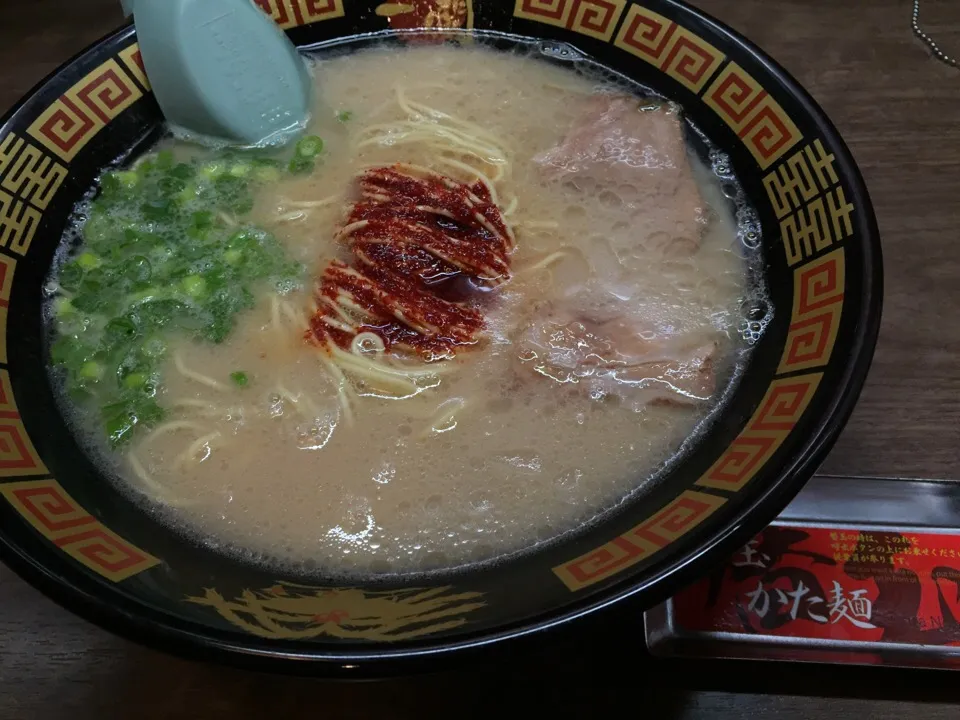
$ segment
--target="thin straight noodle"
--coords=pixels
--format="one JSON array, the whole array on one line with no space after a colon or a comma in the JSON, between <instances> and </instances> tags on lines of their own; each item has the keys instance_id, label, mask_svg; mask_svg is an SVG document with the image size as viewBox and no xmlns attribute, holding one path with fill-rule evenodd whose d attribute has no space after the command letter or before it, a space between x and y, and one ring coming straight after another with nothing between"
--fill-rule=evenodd
<instances>
[{"instance_id":1,"label":"thin straight noodle","mask_svg":"<svg viewBox=\"0 0 960 720\"><path fill-rule=\"evenodd\" d=\"M279 198L279 206L283 208L306 209L315 209L329 205L340 199L343 195L335 194L319 200L309 201L294 200L286 198Z\"/></svg>"},{"instance_id":2,"label":"thin straight noodle","mask_svg":"<svg viewBox=\"0 0 960 720\"><path fill-rule=\"evenodd\" d=\"M484 162L496 167L504 164L508 161L499 148L486 146L457 131L452 131L441 126L432 126L431 132L416 128L404 130L394 127L392 131L379 134L358 142L355 148L360 149L373 145L390 146L392 147L418 143L430 145L436 142L436 137L445 140L446 144L440 145L434 144L435 149L454 151L474 156Z\"/></svg>"},{"instance_id":3,"label":"thin straight noodle","mask_svg":"<svg viewBox=\"0 0 960 720\"><path fill-rule=\"evenodd\" d=\"M379 385L381 389L389 390L407 398L421 391L416 382L417 377L412 374L391 372L389 367L382 361L373 360L345 352L332 345L325 349L331 353L330 362L340 370L366 381ZM334 350L337 354L333 355Z\"/></svg>"},{"instance_id":4,"label":"thin straight noodle","mask_svg":"<svg viewBox=\"0 0 960 720\"><path fill-rule=\"evenodd\" d=\"M223 392L229 389L226 385L214 379L190 369L186 367L179 353L174 355L174 361L177 371L187 378L211 388Z\"/></svg>"},{"instance_id":5,"label":"thin straight noodle","mask_svg":"<svg viewBox=\"0 0 960 720\"><path fill-rule=\"evenodd\" d=\"M273 221L278 223L297 222L304 220L309 216L310 211L304 210L295 210L276 216Z\"/></svg>"},{"instance_id":6,"label":"thin straight noodle","mask_svg":"<svg viewBox=\"0 0 960 720\"><path fill-rule=\"evenodd\" d=\"M519 276L525 274L548 268L565 257L572 254L571 250L565 248L554 252L528 266L516 269L515 276Z\"/></svg>"},{"instance_id":7,"label":"thin straight noodle","mask_svg":"<svg viewBox=\"0 0 960 720\"><path fill-rule=\"evenodd\" d=\"M275 332L282 333L282 327L281 323L279 298L275 295L271 295L271 327Z\"/></svg>"},{"instance_id":8,"label":"thin straight noodle","mask_svg":"<svg viewBox=\"0 0 960 720\"><path fill-rule=\"evenodd\" d=\"M522 221L518 224L525 229L555 229L559 228L559 223L552 221L540 221L530 220L528 221Z\"/></svg>"},{"instance_id":9,"label":"thin straight noodle","mask_svg":"<svg viewBox=\"0 0 960 720\"><path fill-rule=\"evenodd\" d=\"M349 324L344 323L334 318L324 318L324 323L330 327L346 333L351 333L355 331L356 327L352 322Z\"/></svg>"},{"instance_id":10,"label":"thin straight noodle","mask_svg":"<svg viewBox=\"0 0 960 720\"><path fill-rule=\"evenodd\" d=\"M174 401L170 404L172 408L181 408L200 412L203 417L213 417L220 414L220 411L215 404L206 401L187 398L181 398Z\"/></svg>"},{"instance_id":11,"label":"thin straight noodle","mask_svg":"<svg viewBox=\"0 0 960 720\"><path fill-rule=\"evenodd\" d=\"M381 390L392 393L400 397L409 397L417 394L420 389L414 380L395 377L377 372L375 367L359 365L348 365L341 363L340 368L345 372L372 384Z\"/></svg>"},{"instance_id":12,"label":"thin straight noodle","mask_svg":"<svg viewBox=\"0 0 960 720\"><path fill-rule=\"evenodd\" d=\"M455 215L449 211L439 208L428 206L420 205L415 207L419 210L427 212L452 219L456 219Z\"/></svg>"},{"instance_id":13,"label":"thin straight noodle","mask_svg":"<svg viewBox=\"0 0 960 720\"><path fill-rule=\"evenodd\" d=\"M172 507L184 507L197 504L196 502L174 497L170 493L169 489L156 482L140 461L135 452L132 451L127 454L127 462L137 478L146 485L148 490L154 494L155 498L161 500Z\"/></svg>"},{"instance_id":14,"label":"thin straight noodle","mask_svg":"<svg viewBox=\"0 0 960 720\"><path fill-rule=\"evenodd\" d=\"M454 369L453 364L443 361L427 364L427 367L416 366L400 368L394 365L389 365L384 362L375 363L367 359L361 359L332 344L328 349L331 354L332 359L341 361L347 364L362 362L367 362L376 367L381 372L399 377L414 378L422 378L438 376Z\"/></svg>"},{"instance_id":15,"label":"thin straight noodle","mask_svg":"<svg viewBox=\"0 0 960 720\"><path fill-rule=\"evenodd\" d=\"M324 295L319 297L319 300L327 306L335 311L347 328L348 333L354 329L354 320L347 313L343 306L338 302ZM314 309L314 315L319 310L319 306ZM327 318L325 322L330 322L331 318Z\"/></svg>"},{"instance_id":16,"label":"thin straight noodle","mask_svg":"<svg viewBox=\"0 0 960 720\"><path fill-rule=\"evenodd\" d=\"M144 446L151 443L157 438L162 435L183 430L192 430L198 433L205 431L205 427L193 421L179 420L174 420L160 425L156 427L146 436L142 442Z\"/></svg>"},{"instance_id":17,"label":"thin straight noodle","mask_svg":"<svg viewBox=\"0 0 960 720\"><path fill-rule=\"evenodd\" d=\"M395 98L391 98L386 100L381 103L369 113L368 118L373 119L379 116L387 109L393 105L395 101Z\"/></svg>"},{"instance_id":18,"label":"thin straight noodle","mask_svg":"<svg viewBox=\"0 0 960 720\"><path fill-rule=\"evenodd\" d=\"M306 394L302 392L295 395L279 380L276 387L281 397L291 402L302 416L308 419L315 420L320 416L319 408ZM304 413L301 404L307 407L307 413Z\"/></svg>"},{"instance_id":19,"label":"thin straight noodle","mask_svg":"<svg viewBox=\"0 0 960 720\"><path fill-rule=\"evenodd\" d=\"M493 182L501 182L508 176L511 165L508 160L504 159L493 162L486 157L482 156L468 148L452 148L448 145L433 141L428 141L425 145L441 152L454 152L464 157L476 159L479 162L492 167L494 171L493 177L487 177Z\"/></svg>"},{"instance_id":20,"label":"thin straight noodle","mask_svg":"<svg viewBox=\"0 0 960 720\"><path fill-rule=\"evenodd\" d=\"M221 433L217 430L207 435L201 437L196 440L175 458L174 463L174 467L182 467L189 461L193 460L202 448L207 447L209 451L207 454L200 462L205 461L213 451L209 446L212 441L221 437Z\"/></svg>"},{"instance_id":21,"label":"thin straight noodle","mask_svg":"<svg viewBox=\"0 0 960 720\"><path fill-rule=\"evenodd\" d=\"M438 434L452 429L457 425L449 426L449 424L454 421L455 416L465 408L468 403L462 398L452 398L442 403L437 409L437 415L432 419L424 430L420 433L419 437L423 438L434 434ZM438 429L443 427L448 426L444 429Z\"/></svg>"},{"instance_id":22,"label":"thin straight noodle","mask_svg":"<svg viewBox=\"0 0 960 720\"><path fill-rule=\"evenodd\" d=\"M501 180L506 170L501 166L507 162L507 152L501 139L483 129L479 124L467 121L426 105L409 100L403 87L398 85L396 89L396 100L401 109L409 117L434 121L426 123L407 121L369 125L363 130L365 134L374 133L373 137L359 141L358 149L373 144L396 145L421 142L432 146L431 135L442 138L455 149L493 166L497 169L495 180ZM438 149L447 149L442 144Z\"/></svg>"},{"instance_id":23,"label":"thin straight noodle","mask_svg":"<svg viewBox=\"0 0 960 720\"><path fill-rule=\"evenodd\" d=\"M454 125L445 125L435 122L424 122L422 115L415 115L415 120L401 120L368 125L362 130L363 134L369 134L386 139L403 139L407 134L436 135L441 135L466 145L476 147L495 157L503 158L505 151L498 139L489 136L483 137L476 133L477 126L473 126L468 129ZM369 139L365 143L369 144Z\"/></svg>"},{"instance_id":24,"label":"thin straight noodle","mask_svg":"<svg viewBox=\"0 0 960 720\"><path fill-rule=\"evenodd\" d=\"M230 215L223 211L218 212L218 216L228 227L233 228L238 226L239 222L234 218Z\"/></svg>"},{"instance_id":25,"label":"thin straight noodle","mask_svg":"<svg viewBox=\"0 0 960 720\"><path fill-rule=\"evenodd\" d=\"M545 82L543 87L560 91L568 94L589 95L595 94L595 89L591 88L587 89L568 86L555 82Z\"/></svg>"},{"instance_id":26,"label":"thin straight noodle","mask_svg":"<svg viewBox=\"0 0 960 720\"><path fill-rule=\"evenodd\" d=\"M352 403L354 399L351 395L347 379L339 367L324 355L322 350L318 355L321 363L332 377L337 384L337 396L344 419L349 427L353 426L354 418Z\"/></svg>"},{"instance_id":27,"label":"thin straight noodle","mask_svg":"<svg viewBox=\"0 0 960 720\"><path fill-rule=\"evenodd\" d=\"M346 225L337 232L334 236L334 240L339 240L348 235L351 234L357 230L365 228L369 224L369 220L360 220Z\"/></svg>"},{"instance_id":28,"label":"thin straight noodle","mask_svg":"<svg viewBox=\"0 0 960 720\"><path fill-rule=\"evenodd\" d=\"M497 145L487 145L462 131L438 125L423 125L409 121L398 122L365 127L363 134L371 136L359 141L356 146L358 149L377 144L391 146L397 146L420 143L435 149L455 152L473 157L486 164L498 168L498 177L502 177L504 167L508 162L505 151Z\"/></svg>"},{"instance_id":29,"label":"thin straight noodle","mask_svg":"<svg viewBox=\"0 0 960 720\"><path fill-rule=\"evenodd\" d=\"M441 156L437 158L437 162L452 167L459 169L465 172L470 173L486 187L491 196L491 199L494 204L499 205L499 198L496 190L493 181L480 171L465 163L449 158Z\"/></svg>"},{"instance_id":30,"label":"thin straight noodle","mask_svg":"<svg viewBox=\"0 0 960 720\"><path fill-rule=\"evenodd\" d=\"M304 316L296 311L290 303L286 301L282 301L280 306L283 313L287 318L297 329L304 330L309 329L309 324Z\"/></svg>"},{"instance_id":31,"label":"thin straight noodle","mask_svg":"<svg viewBox=\"0 0 960 720\"><path fill-rule=\"evenodd\" d=\"M371 342L376 346L372 353L380 358L384 353L386 348L382 339L374 333L368 332L363 332L356 335L351 342L351 350L355 355L362 356L370 352L360 349L359 345L364 342Z\"/></svg>"},{"instance_id":32,"label":"thin straight noodle","mask_svg":"<svg viewBox=\"0 0 960 720\"><path fill-rule=\"evenodd\" d=\"M448 187L452 187L456 185L455 181L437 172L423 166L407 163L397 163L393 166L398 170L406 172L412 175L420 174L443 183ZM485 217L475 212L474 219L493 235L497 237L502 236L489 222ZM512 249L515 245L515 236L509 224L505 224L508 247ZM482 203L481 199L468 190L467 195L468 204L477 205ZM358 224L352 223L348 228ZM343 232L338 233L338 238Z\"/></svg>"},{"instance_id":33,"label":"thin straight noodle","mask_svg":"<svg viewBox=\"0 0 960 720\"><path fill-rule=\"evenodd\" d=\"M373 316L363 307L352 300L351 296L344 294L340 294L337 299L337 303L339 303L341 307L345 308L355 313L362 318L369 318Z\"/></svg>"},{"instance_id":34,"label":"thin straight noodle","mask_svg":"<svg viewBox=\"0 0 960 720\"><path fill-rule=\"evenodd\" d=\"M409 114L418 114L435 119L443 119L454 125L458 125L461 129L467 129L478 138L485 138L498 146L501 142L499 138L485 130L478 124L462 120L444 112L423 104L407 99L402 86L398 85L396 89L397 99L402 109Z\"/></svg>"}]
</instances>

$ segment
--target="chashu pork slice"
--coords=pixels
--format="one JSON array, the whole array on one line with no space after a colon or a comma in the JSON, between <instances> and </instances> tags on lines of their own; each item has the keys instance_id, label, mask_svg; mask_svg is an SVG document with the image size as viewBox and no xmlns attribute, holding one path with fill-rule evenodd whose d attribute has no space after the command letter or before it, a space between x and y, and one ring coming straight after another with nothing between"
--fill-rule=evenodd
<instances>
[{"instance_id":1,"label":"chashu pork slice","mask_svg":"<svg viewBox=\"0 0 960 720\"><path fill-rule=\"evenodd\" d=\"M589 96L573 126L559 144L534 158L541 167L544 178L560 181L587 194L598 195L604 191L616 193L634 219L634 233L626 241L640 248L670 255L688 255L697 251L705 224L706 207L696 182L687 152L682 117L672 106L621 94L603 94Z\"/></svg>"},{"instance_id":2,"label":"chashu pork slice","mask_svg":"<svg viewBox=\"0 0 960 720\"><path fill-rule=\"evenodd\" d=\"M715 363L720 340L709 333L674 333L630 317L618 317L602 321L583 312L555 311L542 314L522 327L516 339L519 350L518 355L521 366L561 385L578 385L590 391L598 390L603 395L616 395L636 408L649 403L687 405L696 404L709 399L715 394L717 382Z\"/></svg>"}]
</instances>

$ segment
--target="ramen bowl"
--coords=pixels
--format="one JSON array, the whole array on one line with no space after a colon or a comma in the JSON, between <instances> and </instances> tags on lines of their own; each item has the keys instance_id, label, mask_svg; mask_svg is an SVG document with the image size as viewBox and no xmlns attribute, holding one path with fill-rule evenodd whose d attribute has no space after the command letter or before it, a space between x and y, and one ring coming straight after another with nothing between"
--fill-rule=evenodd
<instances>
[{"instance_id":1,"label":"ramen bowl","mask_svg":"<svg viewBox=\"0 0 960 720\"><path fill-rule=\"evenodd\" d=\"M773 316L721 411L681 459L665 468L659 481L578 530L504 560L455 571L345 583L248 563L195 542L154 519L104 478L62 416L48 370L50 340L43 313L44 286L77 204L92 195L101 172L124 154L142 152L160 135L163 125L131 26L118 30L59 69L4 118L0 134L0 548L4 562L67 608L118 633L174 652L282 670L306 665L331 674L361 667L378 673L541 632L629 598L639 611L669 596L774 518L823 460L851 411L868 370L880 322L882 262L875 218L859 172L838 133L803 88L757 48L711 18L670 0L538 0L388 3L341 0L255 0L301 46L335 46L348 50L378 43L470 42L477 36L506 49L522 39L553 63L588 58L680 104L691 122L719 147L756 212L756 223L744 231L741 242L761 250Z\"/></svg>"}]
</instances>

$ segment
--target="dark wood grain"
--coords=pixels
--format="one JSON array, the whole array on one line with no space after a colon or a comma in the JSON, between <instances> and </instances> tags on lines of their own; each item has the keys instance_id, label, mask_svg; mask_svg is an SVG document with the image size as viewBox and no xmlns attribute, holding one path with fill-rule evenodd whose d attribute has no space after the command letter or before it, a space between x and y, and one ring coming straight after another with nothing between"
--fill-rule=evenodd
<instances>
[{"instance_id":1,"label":"dark wood grain","mask_svg":"<svg viewBox=\"0 0 960 720\"><path fill-rule=\"evenodd\" d=\"M833 474L960 478L960 323L955 320L960 312L960 258L956 251L960 170L960 72L935 61L909 31L911 3L905 0L842 3L829 0L702 0L696 4L731 25L771 54L812 93L839 129L860 165L877 212L883 243L886 288L883 326L873 368L855 413L823 470ZM960 7L956 3L924 1L925 24L945 49L960 55Z\"/></svg>"},{"instance_id":2,"label":"dark wood grain","mask_svg":"<svg viewBox=\"0 0 960 720\"><path fill-rule=\"evenodd\" d=\"M679 718L875 718L879 720L959 717L960 709L945 702L960 697L953 678L882 671L830 670L777 665L647 663L642 660L640 627L634 615L588 627L564 646L500 661L474 671L375 684L333 685L302 678L275 678L173 658L123 641L67 613L0 567L0 720L203 719L250 717L382 717L503 716L509 693L541 700L544 716L600 716L630 708L646 717ZM753 39L776 58L810 90L839 127L862 168L875 203L884 240L887 293L881 341L863 399L825 468L834 473L958 478L960 439L960 264L956 249L960 201L960 73L934 62L909 33L910 1L899 0L841 3L834 0L702 0L697 4ZM121 22L117 0L0 0L0 106L9 106L57 65ZM944 47L960 55L960 4L925 0L926 24Z\"/></svg>"}]
</instances>

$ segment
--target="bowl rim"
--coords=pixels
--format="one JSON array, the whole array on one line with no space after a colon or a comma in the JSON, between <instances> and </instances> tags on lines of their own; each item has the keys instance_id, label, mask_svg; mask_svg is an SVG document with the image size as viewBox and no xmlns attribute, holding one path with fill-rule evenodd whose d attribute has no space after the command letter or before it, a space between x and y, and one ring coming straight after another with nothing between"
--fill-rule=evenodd
<instances>
[{"instance_id":1,"label":"bowl rim","mask_svg":"<svg viewBox=\"0 0 960 720\"><path fill-rule=\"evenodd\" d=\"M392 649L389 645L372 646L370 651L335 652L320 647L299 652L276 646L263 639L213 629L185 620L170 624L166 613L127 599L117 593L101 595L55 574L0 534L0 559L31 585L69 611L119 636L187 658L207 659L260 670L312 673L323 665L325 674L342 677L382 676L424 669L427 662L450 656L473 656L505 641L530 641L549 631L644 593L646 606L662 602L701 574L708 559L731 553L753 536L755 527L771 522L815 472L838 438L856 404L869 371L880 330L883 295L883 266L878 221L862 175L839 131L809 92L782 66L756 45L731 27L681 0L660 1L749 53L788 92L807 115L814 118L835 155L843 177L848 180L866 226L861 231L863 285L860 315L855 327L848 363L837 383L838 388L813 431L766 489L737 509L726 528L693 553L667 562L656 575L645 579L628 578L580 600L575 600L562 610L544 612L502 630L488 632L480 637L444 640L413 647ZM71 65L113 41L122 39L136 32L130 21L68 58L36 84L0 118L0 127L6 125L33 97Z\"/></svg>"}]
</instances>

